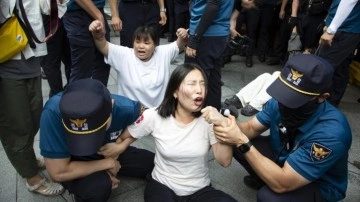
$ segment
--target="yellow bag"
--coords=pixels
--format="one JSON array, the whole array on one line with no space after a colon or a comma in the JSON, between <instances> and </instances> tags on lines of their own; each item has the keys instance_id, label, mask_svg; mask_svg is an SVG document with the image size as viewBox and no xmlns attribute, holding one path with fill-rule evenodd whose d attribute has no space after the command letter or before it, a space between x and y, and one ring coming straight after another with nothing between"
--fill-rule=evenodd
<instances>
[{"instance_id":1,"label":"yellow bag","mask_svg":"<svg viewBox=\"0 0 360 202\"><path fill-rule=\"evenodd\" d=\"M25 48L28 42L28 38L27 37L16 16L14 15L4 23L0 28L0 63L2 63L12 58L13 57L18 53Z\"/></svg>"}]
</instances>

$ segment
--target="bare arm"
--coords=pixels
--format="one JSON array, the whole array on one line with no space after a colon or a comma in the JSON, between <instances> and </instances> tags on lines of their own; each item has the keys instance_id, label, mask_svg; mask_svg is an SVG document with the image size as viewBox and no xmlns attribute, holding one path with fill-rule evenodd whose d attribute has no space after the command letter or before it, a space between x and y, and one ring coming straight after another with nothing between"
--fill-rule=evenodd
<instances>
[{"instance_id":1,"label":"bare arm","mask_svg":"<svg viewBox=\"0 0 360 202\"><path fill-rule=\"evenodd\" d=\"M116 174L119 170L120 166L119 162L111 158L101 159L103 160L85 161L71 161L70 158L58 159L45 158L45 165L47 170L49 174L52 179L58 182L63 182L80 178L87 176L91 174L99 171L106 170L110 171L112 174Z\"/></svg>"},{"instance_id":2,"label":"bare arm","mask_svg":"<svg viewBox=\"0 0 360 202\"><path fill-rule=\"evenodd\" d=\"M179 28L176 33L177 37L177 41L176 42L178 46L179 50L179 52L183 51L189 39L188 30L183 28Z\"/></svg>"},{"instance_id":3,"label":"bare arm","mask_svg":"<svg viewBox=\"0 0 360 202\"><path fill-rule=\"evenodd\" d=\"M106 144L100 148L98 154L103 155L103 156L108 158L111 157L115 159L117 159L119 155L123 153L128 147L131 143L133 143L136 139L131 136L127 129L125 129L121 135L117 138L116 142Z\"/></svg>"},{"instance_id":4,"label":"bare arm","mask_svg":"<svg viewBox=\"0 0 360 202\"><path fill-rule=\"evenodd\" d=\"M115 31L120 31L122 28L122 22L119 16L118 9L118 0L108 0L110 7L111 12L111 16L112 26Z\"/></svg>"},{"instance_id":5,"label":"bare arm","mask_svg":"<svg viewBox=\"0 0 360 202\"><path fill-rule=\"evenodd\" d=\"M237 23L237 19L239 15L239 11L237 9L233 9L235 10L233 11L230 19L230 27L231 37L233 40L236 36L241 35L237 32L236 27Z\"/></svg>"},{"instance_id":6,"label":"bare arm","mask_svg":"<svg viewBox=\"0 0 360 202\"><path fill-rule=\"evenodd\" d=\"M108 57L109 45L105 38L105 30L104 25L101 21L97 20L94 20L89 26L89 30L92 34L94 41L95 44L98 50L106 57Z\"/></svg>"},{"instance_id":7,"label":"bare arm","mask_svg":"<svg viewBox=\"0 0 360 202\"><path fill-rule=\"evenodd\" d=\"M164 12L159 11L160 13L160 19L159 24L163 26L164 25L166 24L167 20L166 13ZM165 9L165 7L164 0L157 0L158 4L160 9Z\"/></svg>"},{"instance_id":8,"label":"bare arm","mask_svg":"<svg viewBox=\"0 0 360 202\"><path fill-rule=\"evenodd\" d=\"M311 182L307 180L298 173L286 162L284 166L282 167L279 166L271 160L264 156L253 146L252 146L249 151L244 154L244 156L253 169L260 178L268 185L270 189L277 193L282 193L294 190L307 184ZM262 131L266 128L259 123L255 117L249 120L247 124L241 125L235 123L236 121L234 117L230 115L230 119L232 119L230 126L225 127L219 126L214 127L215 132L217 137L220 142L224 142L238 146L248 142L249 140L248 136L252 138L256 132ZM246 135L243 133L247 133Z\"/></svg>"},{"instance_id":9,"label":"bare arm","mask_svg":"<svg viewBox=\"0 0 360 202\"><path fill-rule=\"evenodd\" d=\"M83 9L96 20L98 20L104 23L104 18L102 14L98 8L97 8L93 2L94 1L84 0L75 0L78 5Z\"/></svg>"},{"instance_id":10,"label":"bare arm","mask_svg":"<svg viewBox=\"0 0 360 202\"><path fill-rule=\"evenodd\" d=\"M282 0L281 7L280 8L279 17L280 19L284 19L285 13L285 8L288 1L289 0Z\"/></svg>"}]
</instances>

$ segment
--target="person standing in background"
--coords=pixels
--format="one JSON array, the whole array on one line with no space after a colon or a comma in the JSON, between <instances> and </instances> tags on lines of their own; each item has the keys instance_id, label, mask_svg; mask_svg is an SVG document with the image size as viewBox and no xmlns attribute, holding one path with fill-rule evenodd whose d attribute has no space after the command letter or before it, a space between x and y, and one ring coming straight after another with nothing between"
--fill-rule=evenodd
<instances>
[{"instance_id":1,"label":"person standing in background","mask_svg":"<svg viewBox=\"0 0 360 202\"><path fill-rule=\"evenodd\" d=\"M118 13L112 11L112 15L113 21L121 20L122 26L120 32L120 45L125 46L131 48L133 47L133 34L136 29L140 26L149 26L153 27L156 32L157 39L159 36L159 25L163 26L167 23L166 11L164 3L164 0L121 0L118 6Z\"/></svg>"},{"instance_id":2,"label":"person standing in background","mask_svg":"<svg viewBox=\"0 0 360 202\"><path fill-rule=\"evenodd\" d=\"M20 176L26 179L25 183L28 191L47 196L53 196L61 194L64 189L59 183L52 182L40 173L40 169L34 150L34 139L39 129L40 116L43 105L43 101L41 85L41 71L40 64L42 57L47 54L47 50L46 43L38 43L34 42L37 48L31 48L29 44L20 52L9 60L0 64L0 132L1 130L0 139L6 154L12 165ZM31 27L39 39L45 39L44 27L41 14L42 11L39 0L27 0L17 1L0 0L1 9L0 10L0 23L2 23L13 14L14 6L18 9L23 6ZM19 12L21 20L25 17ZM4 48L2 43L0 49Z\"/></svg>"},{"instance_id":3,"label":"person standing in background","mask_svg":"<svg viewBox=\"0 0 360 202\"><path fill-rule=\"evenodd\" d=\"M63 17L63 21L71 49L71 62L70 83L76 80L84 78L91 78L100 80L105 85L107 85L110 71L110 66L105 63L102 54L97 50L93 41L91 33L88 31L88 27L93 20L98 20L104 23L104 28L106 32L106 39L110 41L109 29L110 31L103 9L105 4L105 0L69 0L67 7L67 11ZM109 0L111 6L115 4L110 1L118 1L116 0Z\"/></svg>"}]
</instances>

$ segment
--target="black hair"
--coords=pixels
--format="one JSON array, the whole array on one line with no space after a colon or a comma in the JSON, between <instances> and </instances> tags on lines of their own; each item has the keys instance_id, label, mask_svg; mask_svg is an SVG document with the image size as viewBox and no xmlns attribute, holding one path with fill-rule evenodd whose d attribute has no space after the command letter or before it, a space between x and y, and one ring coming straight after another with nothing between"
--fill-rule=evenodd
<instances>
[{"instance_id":1,"label":"black hair","mask_svg":"<svg viewBox=\"0 0 360 202\"><path fill-rule=\"evenodd\" d=\"M204 79L205 83L205 96L207 93L207 77L205 73L202 69L202 68L195 64L190 63L186 63L184 64L178 65L171 75L165 93L163 101L157 109L158 113L161 117L166 118L172 115L175 117L175 113L178 101L179 100L174 97L174 94L179 88L181 84L185 78L191 71L195 70L199 70L201 73ZM200 110L196 112L193 112L194 117L199 117L201 114Z\"/></svg>"},{"instance_id":2,"label":"black hair","mask_svg":"<svg viewBox=\"0 0 360 202\"><path fill-rule=\"evenodd\" d=\"M152 26L139 26L135 31L133 35L133 41L142 39L147 40L150 38L154 41L155 46L158 46L159 44L159 37L157 36L157 32L155 30Z\"/></svg>"}]
</instances>

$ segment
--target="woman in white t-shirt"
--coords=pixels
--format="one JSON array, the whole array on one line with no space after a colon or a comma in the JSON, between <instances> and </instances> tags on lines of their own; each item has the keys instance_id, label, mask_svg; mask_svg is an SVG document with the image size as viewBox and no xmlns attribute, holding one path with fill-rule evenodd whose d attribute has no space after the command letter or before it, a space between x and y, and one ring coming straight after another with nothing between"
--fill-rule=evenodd
<instances>
[{"instance_id":1,"label":"woman in white t-shirt","mask_svg":"<svg viewBox=\"0 0 360 202\"><path fill-rule=\"evenodd\" d=\"M153 135L155 142L155 166L146 186L144 199L147 201L210 201L237 201L225 193L212 187L210 181L208 162L208 153L211 148L218 163L224 167L230 166L232 159L232 148L228 145L223 144L217 141L214 135L213 129L213 125L209 124L202 116L201 110L203 106L207 89L207 83L205 74L199 66L192 64L184 64L178 66L172 73L162 102L159 107L145 110L135 123L126 129L117 142L119 146L112 149L108 148L104 148L100 149L105 156L115 156L112 152L116 151L121 152L121 148L132 143L135 139L143 137L147 135ZM213 110L220 115L214 107L207 107L205 113L208 114Z\"/></svg>"},{"instance_id":2,"label":"woman in white t-shirt","mask_svg":"<svg viewBox=\"0 0 360 202\"><path fill-rule=\"evenodd\" d=\"M177 41L169 44L159 46L159 42L155 30L151 27L144 26L138 27L134 33L134 41L133 48L130 48L110 43L105 39L105 32L103 24L100 21L96 20L89 25L89 29L92 33L96 45L98 49L105 57L105 62L117 70L118 94L140 102L147 108L155 107L159 106L163 98L170 74L170 64L179 54L184 48L188 37L187 30L181 28L177 30L178 37Z\"/></svg>"}]
</instances>

